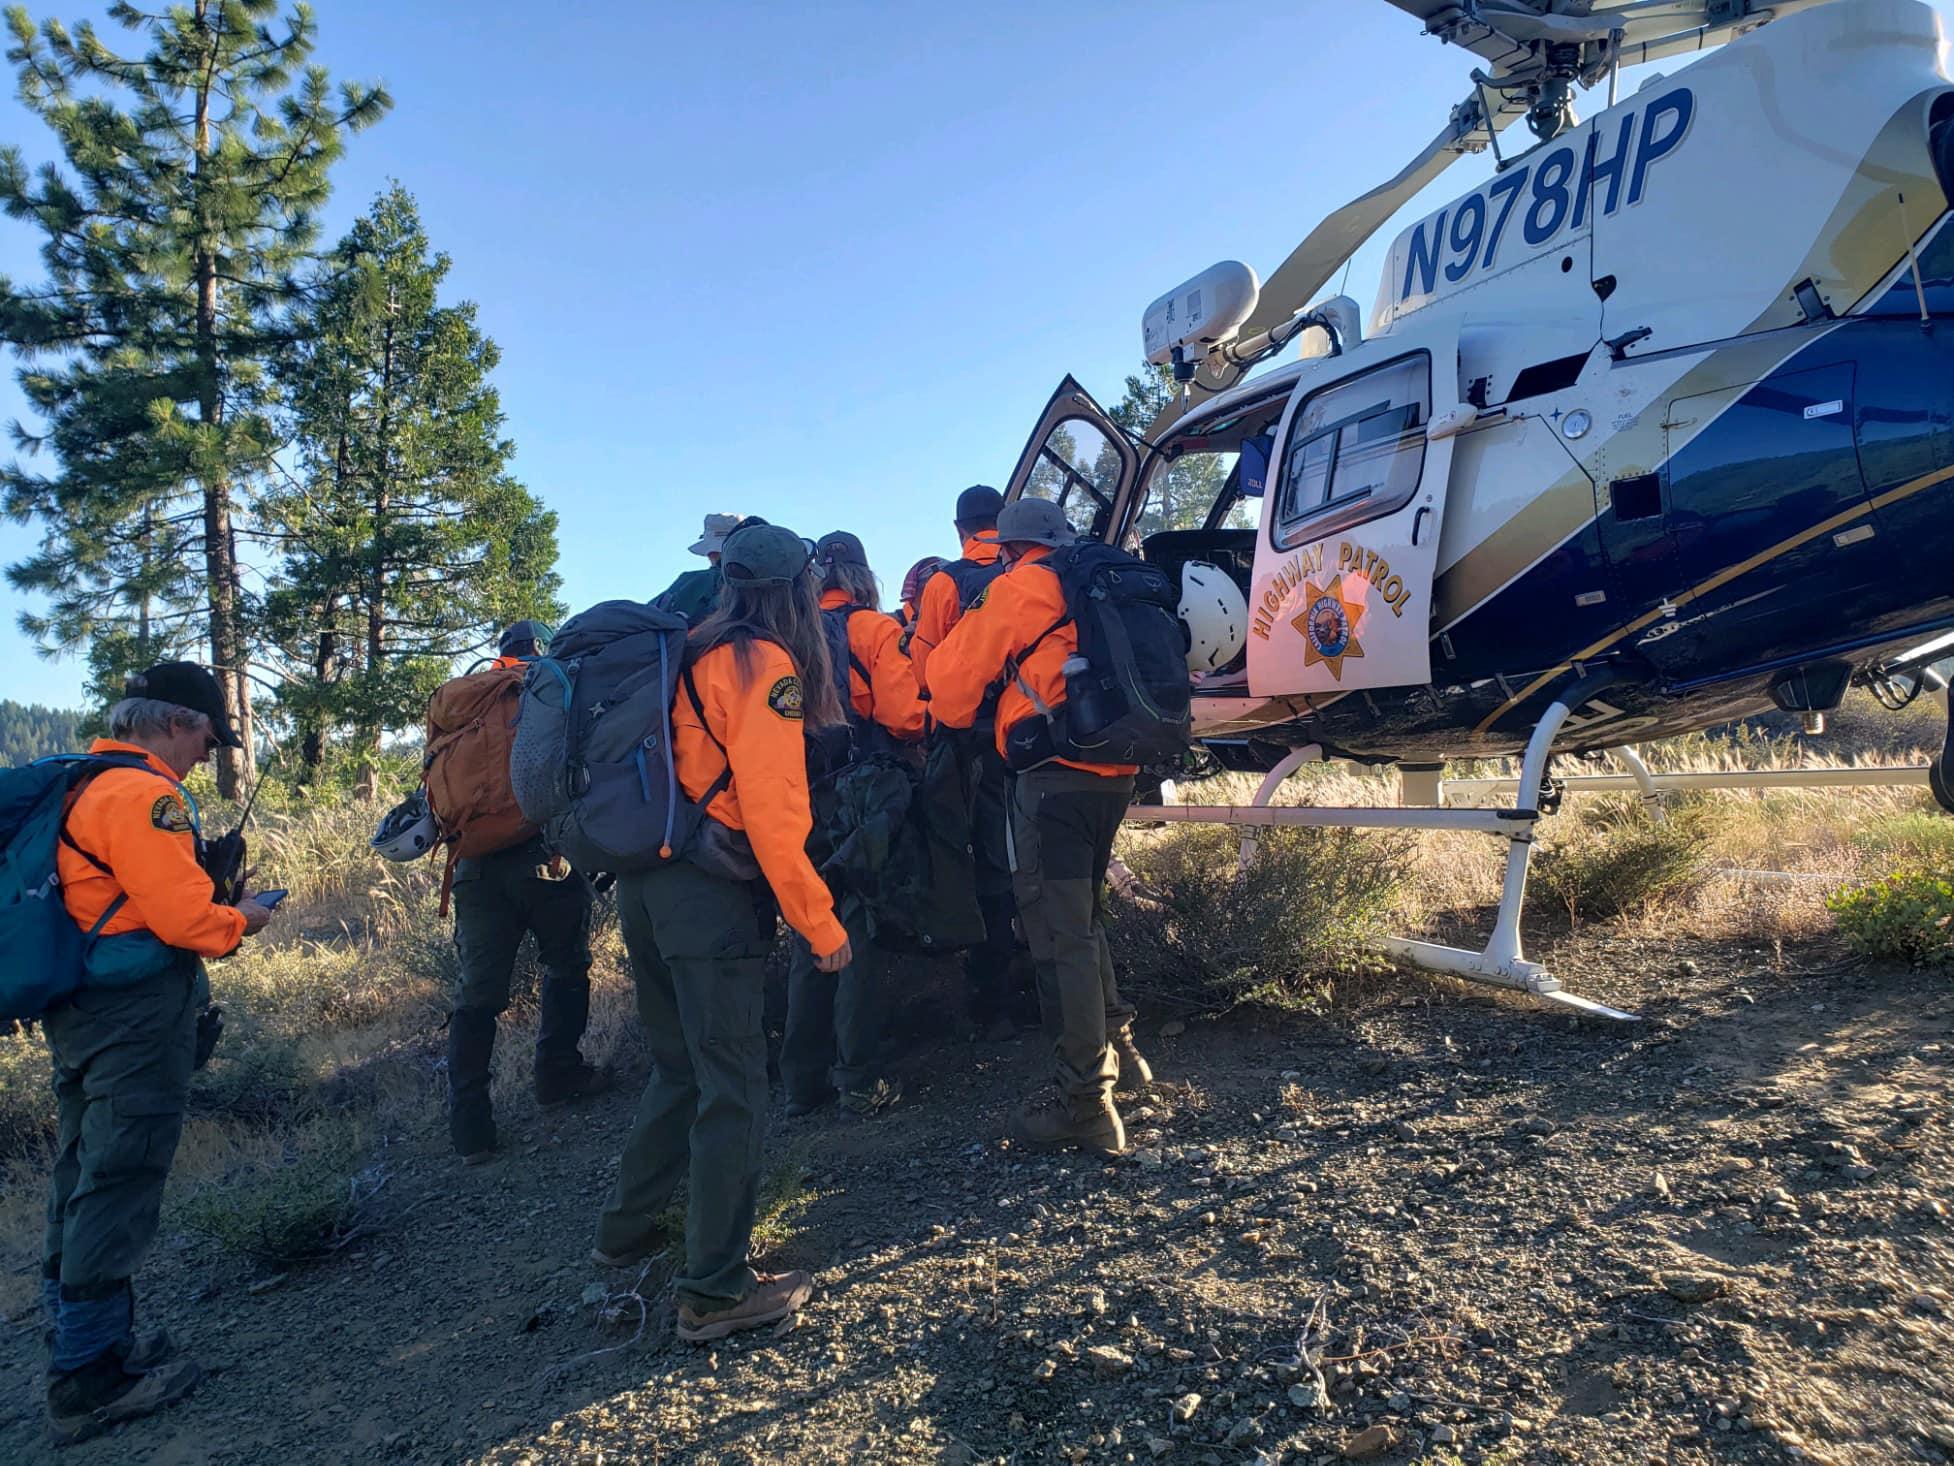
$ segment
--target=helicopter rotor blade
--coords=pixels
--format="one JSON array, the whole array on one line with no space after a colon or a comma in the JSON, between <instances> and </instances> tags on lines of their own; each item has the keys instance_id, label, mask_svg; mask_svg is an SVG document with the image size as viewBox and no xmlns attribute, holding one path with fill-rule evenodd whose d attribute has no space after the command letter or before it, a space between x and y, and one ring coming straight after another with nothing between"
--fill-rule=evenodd
<instances>
[{"instance_id":1,"label":"helicopter rotor blade","mask_svg":"<svg viewBox=\"0 0 1954 1466\"><path fill-rule=\"evenodd\" d=\"M1480 97L1485 97L1496 107L1491 126L1501 130L1525 114L1524 104L1506 102L1496 94L1478 92L1455 109L1444 130L1393 177L1325 217L1263 283L1255 309L1239 329L1238 339L1246 340L1286 322L1307 306L1337 270L1401 207L1466 153L1483 149L1489 138ZM1246 369L1203 363L1186 393L1178 395L1152 422L1142 436L1150 442L1198 402L1238 384Z\"/></svg>"}]
</instances>

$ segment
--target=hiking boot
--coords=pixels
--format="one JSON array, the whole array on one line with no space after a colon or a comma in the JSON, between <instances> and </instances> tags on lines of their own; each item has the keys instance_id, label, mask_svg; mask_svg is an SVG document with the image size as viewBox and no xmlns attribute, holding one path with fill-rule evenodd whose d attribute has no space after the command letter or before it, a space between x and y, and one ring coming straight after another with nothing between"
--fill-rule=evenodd
<instances>
[{"instance_id":1,"label":"hiking boot","mask_svg":"<svg viewBox=\"0 0 1954 1466\"><path fill-rule=\"evenodd\" d=\"M449 1119L452 1144L455 1152L467 1166L479 1165L493 1159L497 1152L498 1136L492 1112L485 1103L460 1105L451 1110Z\"/></svg>"},{"instance_id":2,"label":"hiking boot","mask_svg":"<svg viewBox=\"0 0 1954 1466\"><path fill-rule=\"evenodd\" d=\"M1015 1042L1019 1035L1018 1025L1009 1015L999 1014L980 1026L980 1040L989 1043Z\"/></svg>"},{"instance_id":3,"label":"hiking boot","mask_svg":"<svg viewBox=\"0 0 1954 1466\"><path fill-rule=\"evenodd\" d=\"M1035 1151L1051 1151L1074 1148L1114 1159L1125 1149L1124 1125L1110 1096L1070 1097L1053 1087L1015 1110L1006 1131L1013 1142Z\"/></svg>"},{"instance_id":4,"label":"hiking boot","mask_svg":"<svg viewBox=\"0 0 1954 1466\"><path fill-rule=\"evenodd\" d=\"M735 1332L775 1323L789 1316L811 1297L812 1281L808 1272L796 1270L780 1274L756 1273L756 1287L744 1298L726 1309L701 1313L689 1304L681 1303L677 1311L676 1333L679 1338L693 1342L712 1341Z\"/></svg>"},{"instance_id":5,"label":"hiking boot","mask_svg":"<svg viewBox=\"0 0 1954 1466\"><path fill-rule=\"evenodd\" d=\"M785 1104L785 1115L789 1118L800 1118L817 1112L836 1098L832 1090L817 1096L801 1096L789 1095Z\"/></svg>"},{"instance_id":6,"label":"hiking boot","mask_svg":"<svg viewBox=\"0 0 1954 1466\"><path fill-rule=\"evenodd\" d=\"M839 1101L842 1112L857 1118L867 1118L895 1105L901 1099L902 1089L899 1082L885 1078L864 1089L843 1091Z\"/></svg>"},{"instance_id":7,"label":"hiking boot","mask_svg":"<svg viewBox=\"0 0 1954 1466\"><path fill-rule=\"evenodd\" d=\"M115 1348L79 1369L49 1375L47 1410L50 1432L57 1447L85 1441L121 1423L159 1410L187 1396L201 1377L200 1367L190 1358L172 1357L142 1368L130 1367L136 1352L133 1348Z\"/></svg>"},{"instance_id":8,"label":"hiking boot","mask_svg":"<svg viewBox=\"0 0 1954 1466\"><path fill-rule=\"evenodd\" d=\"M619 1245L607 1245L603 1240L605 1223L600 1222L599 1239L590 1252L590 1260L602 1268L625 1269L635 1267L665 1251L679 1239L680 1234L662 1218L645 1217L641 1219L646 1229L641 1236ZM608 1212L604 1221L610 1221Z\"/></svg>"},{"instance_id":9,"label":"hiking boot","mask_svg":"<svg viewBox=\"0 0 1954 1466\"><path fill-rule=\"evenodd\" d=\"M595 1096L611 1089L616 1081L611 1070L578 1059L574 1066L566 1069L538 1069L534 1079L535 1099L541 1108L550 1109Z\"/></svg>"},{"instance_id":10,"label":"hiking boot","mask_svg":"<svg viewBox=\"0 0 1954 1466\"><path fill-rule=\"evenodd\" d=\"M1116 1091L1123 1093L1135 1093L1152 1083L1154 1077L1150 1065L1135 1045L1130 1024L1120 1028L1111 1037L1110 1042L1116 1064Z\"/></svg>"}]
</instances>

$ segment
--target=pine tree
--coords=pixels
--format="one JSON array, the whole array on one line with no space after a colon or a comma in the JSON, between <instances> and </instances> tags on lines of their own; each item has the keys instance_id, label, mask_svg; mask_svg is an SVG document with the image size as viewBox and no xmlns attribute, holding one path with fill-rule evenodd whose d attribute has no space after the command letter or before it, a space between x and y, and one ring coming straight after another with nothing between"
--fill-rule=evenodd
<instances>
[{"instance_id":1,"label":"pine tree","mask_svg":"<svg viewBox=\"0 0 1954 1466\"><path fill-rule=\"evenodd\" d=\"M29 172L17 148L0 149L0 207L42 230L46 282L28 290L0 280L0 336L22 355L21 388L47 431L14 430L18 447L51 452L59 468L43 475L15 463L0 473L0 505L15 520L38 519L47 530L39 552L7 571L16 587L51 595L49 612L21 622L51 656L87 648L98 693L112 697L124 671L203 642L237 727L251 743L250 628L239 545L244 493L268 469L279 442L269 412L267 365L286 340L283 321L346 135L377 120L392 103L380 87L331 85L323 68L309 65L316 24L302 3L278 22L276 0L194 0L154 14L117 0L109 16L148 44L140 58L116 54L88 23L35 25L19 6L7 11L22 102L51 128L67 165ZM233 797L250 775L250 748L219 757L219 789Z\"/></svg>"},{"instance_id":2,"label":"pine tree","mask_svg":"<svg viewBox=\"0 0 1954 1466\"><path fill-rule=\"evenodd\" d=\"M285 661L280 703L302 733L305 763L318 769L329 729L348 728L359 750L377 749L383 731L418 724L432 689L508 620L557 617L556 519L512 476L498 393L489 380L500 352L478 328L473 304L442 305L437 298L451 261L432 250L411 194L397 184L378 198L329 258L298 326L302 344L280 373L299 449L298 472L262 506L286 546L277 590L267 600L268 624Z\"/></svg>"}]
</instances>

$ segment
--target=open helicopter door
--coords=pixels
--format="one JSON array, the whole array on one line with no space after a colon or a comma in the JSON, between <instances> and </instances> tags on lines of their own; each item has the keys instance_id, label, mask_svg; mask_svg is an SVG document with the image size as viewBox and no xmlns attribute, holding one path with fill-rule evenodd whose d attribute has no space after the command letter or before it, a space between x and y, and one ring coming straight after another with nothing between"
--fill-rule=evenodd
<instances>
[{"instance_id":1,"label":"open helicopter door","mask_svg":"<svg viewBox=\"0 0 1954 1466\"><path fill-rule=\"evenodd\" d=\"M1337 374L1312 373L1300 384L1281 425L1257 551L1250 604L1248 675L1252 695L1331 694L1356 689L1429 683L1431 592L1455 435L1475 414L1457 403L1456 347L1452 339L1409 351L1382 337L1354 356L1326 361Z\"/></svg>"},{"instance_id":2,"label":"open helicopter door","mask_svg":"<svg viewBox=\"0 0 1954 1466\"><path fill-rule=\"evenodd\" d=\"M1004 497L1008 504L1027 494L1058 502L1073 530L1083 538L1107 539L1114 529L1114 510L1138 475L1139 455L1133 444L1074 378L1067 374L1045 408L1007 484Z\"/></svg>"}]
</instances>

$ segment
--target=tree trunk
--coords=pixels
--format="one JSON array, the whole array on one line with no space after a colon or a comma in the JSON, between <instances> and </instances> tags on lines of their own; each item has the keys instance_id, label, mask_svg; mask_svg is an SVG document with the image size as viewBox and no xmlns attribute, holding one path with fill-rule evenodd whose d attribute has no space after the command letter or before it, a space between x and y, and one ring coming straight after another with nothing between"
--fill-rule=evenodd
<instances>
[{"instance_id":1,"label":"tree trunk","mask_svg":"<svg viewBox=\"0 0 1954 1466\"><path fill-rule=\"evenodd\" d=\"M192 260L197 293L195 337L199 371L198 396L200 421L205 429L206 463L199 482L204 502L204 532L209 614L209 640L212 663L228 716L246 746L241 749L220 748L216 763L217 789L225 797L236 801L253 776L252 721L241 619L240 579L231 514L229 474L210 460L218 457L213 443L223 423L217 340L218 292L215 256L201 243ZM207 67L196 94L195 133L196 160L192 185L200 223L203 214L201 186L211 147L210 112L213 67ZM200 38L214 50L216 43L208 17L209 0L196 0L195 17Z\"/></svg>"},{"instance_id":2,"label":"tree trunk","mask_svg":"<svg viewBox=\"0 0 1954 1466\"><path fill-rule=\"evenodd\" d=\"M391 507L390 482L391 380L394 358L395 323L390 289L387 324L384 329L376 469L372 489L372 519L374 531L367 609L367 663L370 675L378 675L386 650L387 558L390 550L386 519ZM364 729L368 760L356 789L361 798L370 799L376 795L383 730L377 726Z\"/></svg>"}]
</instances>

